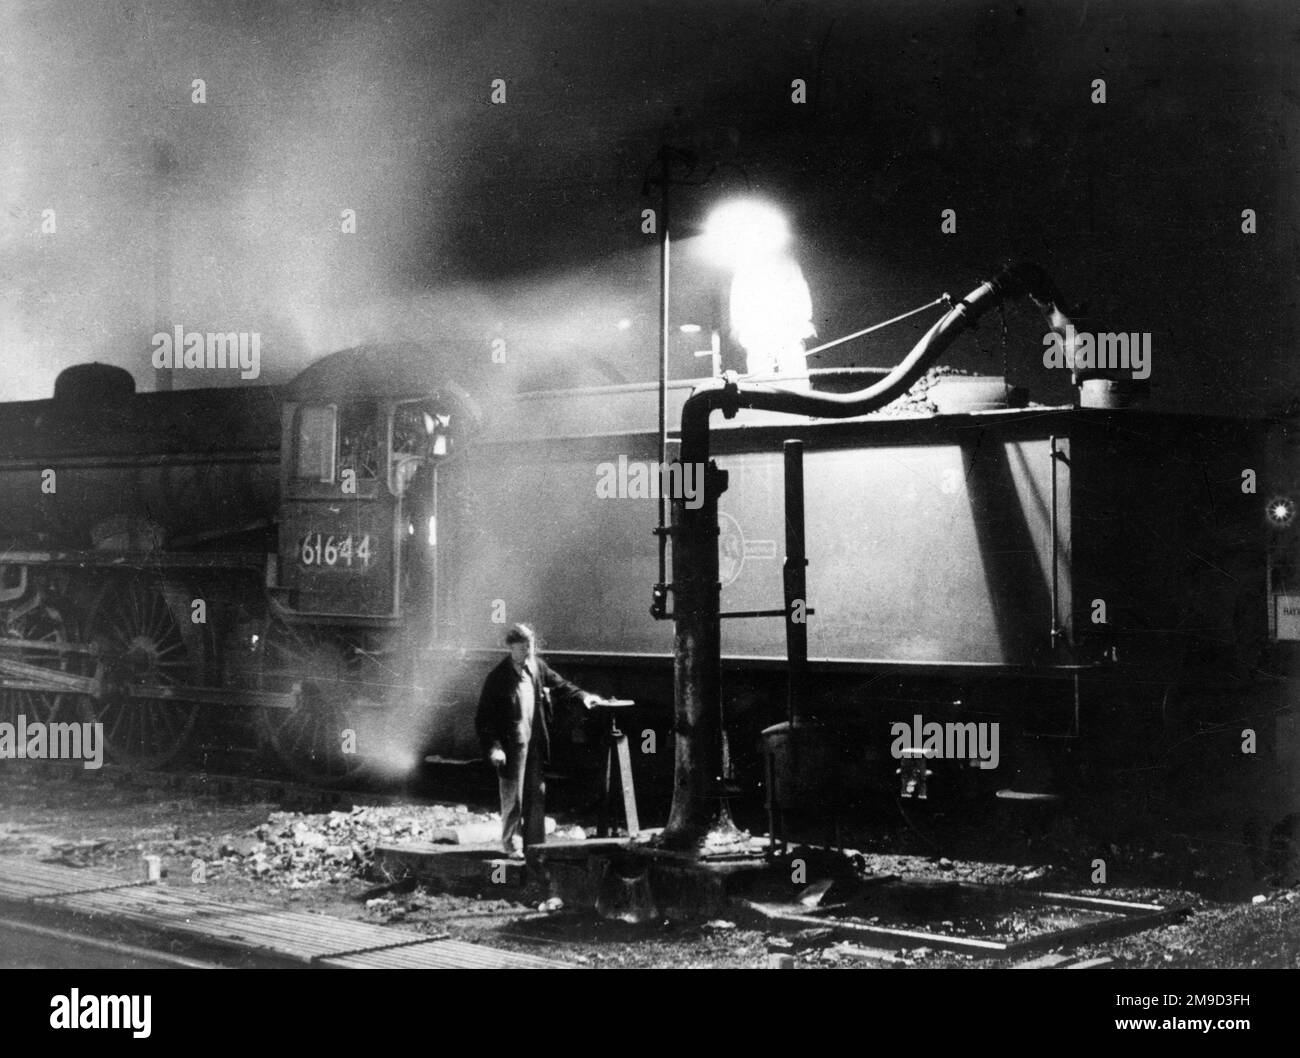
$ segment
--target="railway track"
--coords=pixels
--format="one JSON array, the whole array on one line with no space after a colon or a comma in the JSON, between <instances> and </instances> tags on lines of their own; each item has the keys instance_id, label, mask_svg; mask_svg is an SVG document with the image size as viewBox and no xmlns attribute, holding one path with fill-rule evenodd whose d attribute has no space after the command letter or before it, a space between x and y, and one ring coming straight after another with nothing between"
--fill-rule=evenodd
<instances>
[{"instance_id":1,"label":"railway track","mask_svg":"<svg viewBox=\"0 0 1300 1058\"><path fill-rule=\"evenodd\" d=\"M1019 960L1053 950L1060 958L1017 963L1023 967L1052 966L1067 960L1063 953L1082 946L1161 927L1184 918L1192 909L1185 903L1118 900L1060 892L1024 890L1011 887L884 877L870 879L851 900L805 908L746 900L739 901L749 911L782 930L826 932L840 942L872 944L877 953L902 949L952 952L979 959Z\"/></svg>"}]
</instances>

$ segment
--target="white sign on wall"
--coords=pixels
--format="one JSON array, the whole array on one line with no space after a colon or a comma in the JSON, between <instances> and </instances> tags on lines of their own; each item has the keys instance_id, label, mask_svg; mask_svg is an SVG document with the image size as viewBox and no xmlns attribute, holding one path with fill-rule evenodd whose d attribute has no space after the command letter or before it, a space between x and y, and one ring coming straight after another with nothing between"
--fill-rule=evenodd
<instances>
[{"instance_id":1,"label":"white sign on wall","mask_svg":"<svg viewBox=\"0 0 1300 1058\"><path fill-rule=\"evenodd\" d=\"M1300 595L1274 595L1276 638L1280 640L1300 641Z\"/></svg>"}]
</instances>

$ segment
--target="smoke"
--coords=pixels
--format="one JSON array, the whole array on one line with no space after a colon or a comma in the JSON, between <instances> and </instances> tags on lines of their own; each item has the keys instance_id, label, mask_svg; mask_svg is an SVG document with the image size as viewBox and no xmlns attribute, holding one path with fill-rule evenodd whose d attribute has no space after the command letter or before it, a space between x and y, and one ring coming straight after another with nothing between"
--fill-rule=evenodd
<instances>
[{"instance_id":1,"label":"smoke","mask_svg":"<svg viewBox=\"0 0 1300 1058\"><path fill-rule=\"evenodd\" d=\"M560 378L647 377L635 349L653 348L654 236L642 229L643 183L661 143L697 157L696 180L717 167L709 185L677 189L673 212L681 234L728 193L765 192L789 214L823 338L845 333L1025 255L1041 261L1074 297L1091 299L1090 328L1152 332L1160 350L1196 351L1183 370L1160 377L1162 403L1217 406L1231 393L1239 405L1295 384L1294 310L1281 291L1293 265L1293 147L1297 113L1285 90L1297 15L1281 6L1196 4L1116 15L1108 5L1012 7L889 4L759 5L721 0L686 6L663 0L618 10L586 3L395 2L57 0L0 6L0 364L8 399L47 397L61 367L93 358L128 368L142 389L154 388L150 338L160 331L260 333L264 382L286 381L318 356L365 341L412 339L461 345L469 358L500 336L519 369ZM1199 181L1179 181L1210 156L1237 159ZM1092 106L1086 88L1095 76L1108 79L1110 103ZM177 386L230 384L230 375L176 375ZM947 207L958 213L957 234L942 235L937 217ZM1238 231L1244 207L1259 215L1258 235ZM489 101L495 79L505 82L506 104ZM807 103L792 102L793 81L805 82Z\"/></svg>"},{"instance_id":2,"label":"smoke","mask_svg":"<svg viewBox=\"0 0 1300 1058\"><path fill-rule=\"evenodd\" d=\"M140 389L154 388L150 336L173 330L260 333L266 382L284 381L321 354L365 341L410 338L483 345L500 332L523 354L571 344L591 325L584 311L610 291L586 282L584 292L548 290L549 313L525 291L483 281L467 287L439 263L464 227L476 181L470 162L482 138L483 76L448 60L453 40L440 41L432 55L415 52L409 38L428 37L430 19L399 5L321 11L316 4L127 4L6 6L3 13L5 223L0 243L6 284L0 299L0 343L11 397L48 397L59 368L95 358L131 370ZM481 51L490 21L457 26L456 46ZM224 384L222 373L174 377L177 386Z\"/></svg>"},{"instance_id":3,"label":"smoke","mask_svg":"<svg viewBox=\"0 0 1300 1058\"><path fill-rule=\"evenodd\" d=\"M7 5L0 16L3 57L3 182L6 210L1 238L0 342L9 399L46 398L61 367L95 358L131 370L140 389L154 389L151 337L171 330L258 333L263 351L261 382L282 382L325 353L365 342L407 339L460 345L469 358L504 337L510 363L540 371L548 357L598 356L619 318L653 315L655 294L642 260L654 241L639 231L639 163L612 166L587 138L555 133L569 125L535 83L547 60L529 38L526 21L474 5L432 12L417 5L124 3ZM597 209L596 225L622 233L593 254L575 254L565 212L593 209L569 194L594 178L622 200ZM588 96L575 104L577 127L610 120ZM514 96L495 112L487 100L491 77L503 76ZM177 387L237 381L215 372L172 376ZM612 113L615 125L641 126L653 105Z\"/></svg>"}]
</instances>

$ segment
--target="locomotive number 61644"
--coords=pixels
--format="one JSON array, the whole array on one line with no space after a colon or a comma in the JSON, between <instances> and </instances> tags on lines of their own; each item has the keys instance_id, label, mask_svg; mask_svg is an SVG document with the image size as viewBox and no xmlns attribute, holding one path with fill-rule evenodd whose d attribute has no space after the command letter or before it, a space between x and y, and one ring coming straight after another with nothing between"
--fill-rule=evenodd
<instances>
[{"instance_id":1,"label":"locomotive number 61644","mask_svg":"<svg viewBox=\"0 0 1300 1058\"><path fill-rule=\"evenodd\" d=\"M299 554L300 562L307 566L352 568L356 562L363 569L368 568L371 555L371 539L369 534L363 534L355 537L351 534L339 535L308 532L300 541Z\"/></svg>"}]
</instances>

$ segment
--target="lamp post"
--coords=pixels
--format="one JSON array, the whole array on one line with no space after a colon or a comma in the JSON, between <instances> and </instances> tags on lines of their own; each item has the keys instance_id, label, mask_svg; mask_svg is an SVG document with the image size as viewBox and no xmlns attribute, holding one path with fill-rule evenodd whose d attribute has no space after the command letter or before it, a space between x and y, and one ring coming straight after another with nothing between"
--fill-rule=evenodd
<instances>
[{"instance_id":1,"label":"lamp post","mask_svg":"<svg viewBox=\"0 0 1300 1058\"><path fill-rule=\"evenodd\" d=\"M661 474L667 460L667 388L669 361L671 250L670 216L671 150L665 145L660 152L661 213L660 218L660 296L659 315L660 349L658 406L659 418L658 463ZM663 585L666 581L665 549L666 545L666 498L661 487L658 500L659 548L659 583Z\"/></svg>"},{"instance_id":2,"label":"lamp post","mask_svg":"<svg viewBox=\"0 0 1300 1058\"><path fill-rule=\"evenodd\" d=\"M671 185L675 182L672 173L674 164L683 163L694 166L694 155L663 144L657 154L655 174L646 178L642 193L648 195L651 187L657 184L660 190L660 206L657 224L659 239L659 288L658 467L665 467L667 459L667 390L670 332L671 235L670 230ZM658 524L655 531L658 539L658 578L654 589L651 613L657 620L667 617L667 573L666 548L668 535L666 498L661 488L658 500Z\"/></svg>"},{"instance_id":3,"label":"lamp post","mask_svg":"<svg viewBox=\"0 0 1300 1058\"><path fill-rule=\"evenodd\" d=\"M790 238L788 223L775 207L759 199L744 198L721 204L711 215L704 229L706 253L714 262L736 273L758 261L772 261L783 251ZM658 152L652 174L648 176L642 190L647 196L656 184L660 191L660 206L657 222L659 241L658 466L666 466L668 445L667 394L670 343L671 235L671 187L675 184L698 187L709 182L714 170L697 180L673 178L674 165L696 166L694 154L663 145ZM658 575L650 613L657 619L667 619L667 541L670 531L667 525L667 497L660 492L658 500ZM720 338L715 333L710 352L715 372L720 363ZM782 296L780 291L758 289L757 302Z\"/></svg>"}]
</instances>

